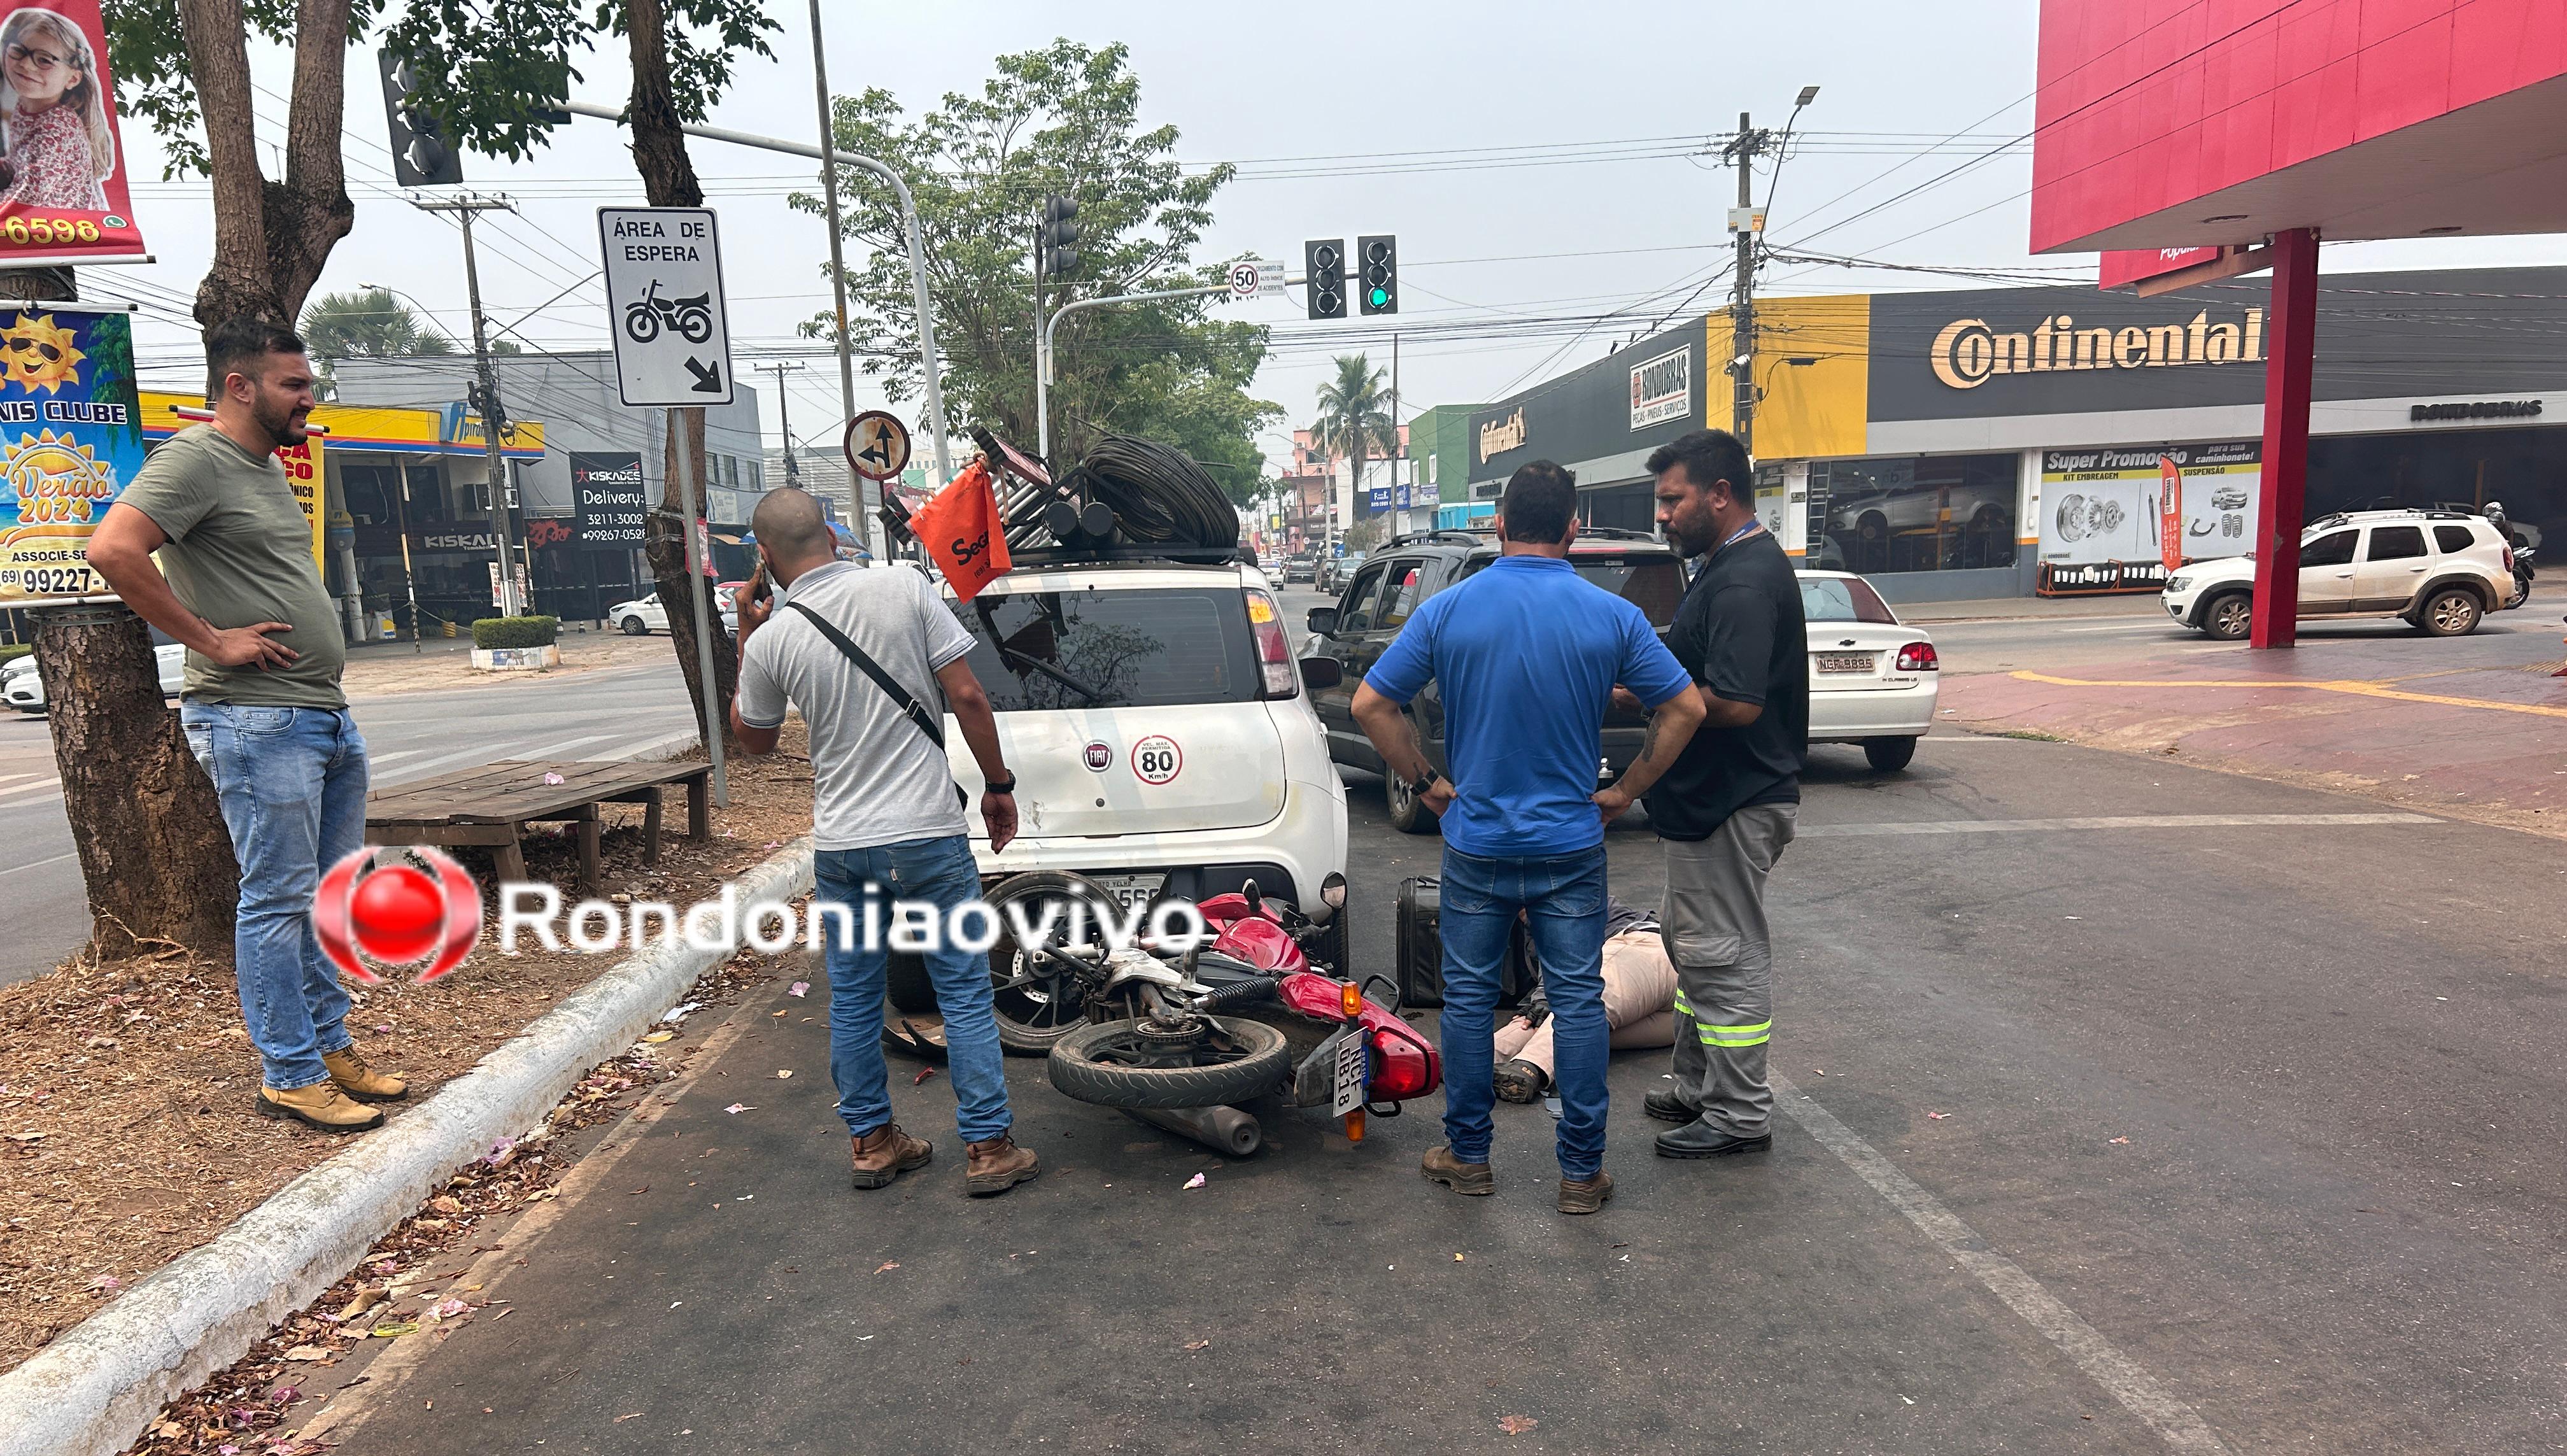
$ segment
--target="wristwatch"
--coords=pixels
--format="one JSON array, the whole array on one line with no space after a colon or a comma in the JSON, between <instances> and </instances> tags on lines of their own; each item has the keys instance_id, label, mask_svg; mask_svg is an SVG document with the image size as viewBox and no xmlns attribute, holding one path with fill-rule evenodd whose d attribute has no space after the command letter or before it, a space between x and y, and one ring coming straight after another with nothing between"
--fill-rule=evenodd
<instances>
[{"instance_id":1,"label":"wristwatch","mask_svg":"<svg viewBox=\"0 0 2567 1456\"><path fill-rule=\"evenodd\" d=\"M1017 782L1016 776L1011 772L1003 781L993 779L987 781L986 789L989 793L1002 795L1013 795Z\"/></svg>"},{"instance_id":2,"label":"wristwatch","mask_svg":"<svg viewBox=\"0 0 2567 1456\"><path fill-rule=\"evenodd\" d=\"M1422 796L1429 792L1436 782L1440 781L1441 775L1430 764L1421 776L1408 782L1413 795Z\"/></svg>"}]
</instances>

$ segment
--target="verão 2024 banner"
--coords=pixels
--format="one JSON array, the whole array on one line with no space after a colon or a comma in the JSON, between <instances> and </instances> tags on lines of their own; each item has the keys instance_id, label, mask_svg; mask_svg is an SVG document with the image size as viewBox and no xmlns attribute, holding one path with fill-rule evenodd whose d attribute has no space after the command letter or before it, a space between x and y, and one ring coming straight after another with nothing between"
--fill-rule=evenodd
<instances>
[{"instance_id":1,"label":"ver\u00e3o 2024 banner","mask_svg":"<svg viewBox=\"0 0 2567 1456\"><path fill-rule=\"evenodd\" d=\"M144 450L134 373L131 319L126 315L49 310L0 310L0 606L104 592L86 559L88 537L143 463Z\"/></svg>"},{"instance_id":2,"label":"ver\u00e3o 2024 banner","mask_svg":"<svg viewBox=\"0 0 2567 1456\"><path fill-rule=\"evenodd\" d=\"M0 267L20 266L37 259L88 261L143 256L145 247L133 215L99 0L0 0Z\"/></svg>"}]
</instances>

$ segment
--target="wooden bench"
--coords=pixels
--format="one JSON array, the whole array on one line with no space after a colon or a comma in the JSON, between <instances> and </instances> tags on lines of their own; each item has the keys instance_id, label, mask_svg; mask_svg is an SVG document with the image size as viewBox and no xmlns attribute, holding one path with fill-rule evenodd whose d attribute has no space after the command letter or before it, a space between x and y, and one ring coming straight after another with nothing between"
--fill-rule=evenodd
<instances>
[{"instance_id":1,"label":"wooden bench","mask_svg":"<svg viewBox=\"0 0 2567 1456\"><path fill-rule=\"evenodd\" d=\"M600 804L645 803L645 864L656 864L660 858L664 786L683 782L687 792L688 837L701 840L710 836L710 763L695 761L662 762L501 760L380 790L368 797L367 841L379 845L478 846L491 849L501 881L522 881L527 877L519 838L526 823L570 821L577 823L581 890L593 894L600 886Z\"/></svg>"}]
</instances>

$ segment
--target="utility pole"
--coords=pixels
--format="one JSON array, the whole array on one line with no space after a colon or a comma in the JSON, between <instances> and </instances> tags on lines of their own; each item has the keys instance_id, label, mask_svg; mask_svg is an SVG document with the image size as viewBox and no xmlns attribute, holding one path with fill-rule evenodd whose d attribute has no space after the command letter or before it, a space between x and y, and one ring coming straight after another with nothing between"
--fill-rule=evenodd
<instances>
[{"instance_id":1,"label":"utility pole","mask_svg":"<svg viewBox=\"0 0 2567 1456\"><path fill-rule=\"evenodd\" d=\"M1756 336L1753 292L1758 232L1735 212L1730 219L1736 246L1732 313L1733 333L1729 369L1733 376L1733 433L1749 455L1753 457L1753 417L1755 408L1754 365ZM1728 150L1738 170L1737 208L1742 212L1752 211L1753 158L1764 149L1768 135L1752 130L1750 114L1741 112L1737 134Z\"/></svg>"},{"instance_id":2,"label":"utility pole","mask_svg":"<svg viewBox=\"0 0 2567 1456\"><path fill-rule=\"evenodd\" d=\"M1735 242L1732 356L1728 366L1733 376L1733 433L1753 460L1753 426L1758 397L1754 376L1757 337L1754 304L1755 269L1765 220L1753 202L1753 158L1771 151L1776 155L1777 176L1799 113L1814 101L1821 88L1807 85L1799 93L1792 114L1781 134L1753 128L1750 114L1741 112L1737 134L1723 152L1738 168L1737 205L1728 218Z\"/></svg>"},{"instance_id":3,"label":"utility pole","mask_svg":"<svg viewBox=\"0 0 2567 1456\"><path fill-rule=\"evenodd\" d=\"M775 373L780 422L783 438L785 476L786 484L800 486L799 470L789 424L789 399L784 376L789 373L802 371L805 367L799 361L762 364L755 368ZM861 495L852 505L860 514L864 509Z\"/></svg>"},{"instance_id":4,"label":"utility pole","mask_svg":"<svg viewBox=\"0 0 2567 1456\"><path fill-rule=\"evenodd\" d=\"M521 615L515 552L509 525L506 476L501 442L507 424L486 339L485 322L478 286L472 226L475 215L483 211L515 210L505 199L458 198L440 203L414 202L422 211L457 213L461 226L474 351L479 382L472 403L484 427L489 510L500 576L499 609L501 616Z\"/></svg>"},{"instance_id":5,"label":"utility pole","mask_svg":"<svg viewBox=\"0 0 2567 1456\"><path fill-rule=\"evenodd\" d=\"M1401 467L1406 458L1404 437L1400 430L1399 414L1400 342L1398 333L1394 332L1389 416L1393 455L1391 474L1394 508L1402 530L1415 529L1409 513L1414 508L1413 503L1405 507L1398 504L1402 483L1400 479Z\"/></svg>"}]
</instances>

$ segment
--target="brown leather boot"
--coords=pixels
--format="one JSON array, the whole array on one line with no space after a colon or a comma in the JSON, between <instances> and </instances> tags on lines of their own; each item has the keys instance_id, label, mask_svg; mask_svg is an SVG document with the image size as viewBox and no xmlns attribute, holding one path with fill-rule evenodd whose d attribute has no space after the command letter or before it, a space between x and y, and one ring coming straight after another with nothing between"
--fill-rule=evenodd
<instances>
[{"instance_id":1,"label":"brown leather boot","mask_svg":"<svg viewBox=\"0 0 2567 1456\"><path fill-rule=\"evenodd\" d=\"M1018 1183L1031 1180L1040 1174L1036 1154L1013 1144L1011 1133L1001 1133L997 1139L967 1143L967 1193L978 1198L1003 1193Z\"/></svg>"},{"instance_id":2,"label":"brown leather boot","mask_svg":"<svg viewBox=\"0 0 2567 1456\"><path fill-rule=\"evenodd\" d=\"M299 1121L318 1129L334 1133L351 1133L373 1128L383 1122L383 1113L350 1100L334 1082L326 1081L303 1088L279 1090L262 1086L254 1101L258 1111L265 1116Z\"/></svg>"},{"instance_id":3,"label":"brown leather boot","mask_svg":"<svg viewBox=\"0 0 2567 1456\"><path fill-rule=\"evenodd\" d=\"M1592 1178L1584 1180L1561 1179L1557 1206L1562 1214L1586 1215L1598 1212L1612 1196L1614 1185L1610 1175L1599 1170Z\"/></svg>"},{"instance_id":4,"label":"brown leather boot","mask_svg":"<svg viewBox=\"0 0 2567 1456\"><path fill-rule=\"evenodd\" d=\"M1457 1193L1469 1196L1489 1196L1495 1192L1493 1166L1487 1161L1468 1163L1458 1160L1449 1144L1441 1144L1428 1150L1421 1159L1421 1175L1428 1180L1443 1183Z\"/></svg>"},{"instance_id":5,"label":"brown leather boot","mask_svg":"<svg viewBox=\"0 0 2567 1456\"><path fill-rule=\"evenodd\" d=\"M407 1094L407 1084L400 1079L374 1069L352 1045L337 1051L323 1053L322 1058L332 1080L347 1096L363 1101L390 1101L403 1099Z\"/></svg>"},{"instance_id":6,"label":"brown leather boot","mask_svg":"<svg viewBox=\"0 0 2567 1456\"><path fill-rule=\"evenodd\" d=\"M932 1158L933 1147L929 1140L908 1136L894 1123L888 1123L872 1132L853 1139L852 1185L859 1190L877 1189L890 1185L900 1173L925 1166Z\"/></svg>"}]
</instances>

